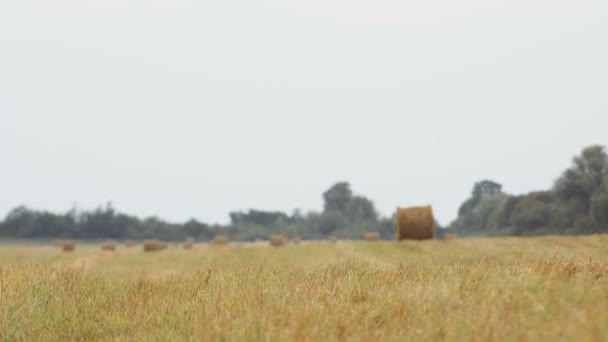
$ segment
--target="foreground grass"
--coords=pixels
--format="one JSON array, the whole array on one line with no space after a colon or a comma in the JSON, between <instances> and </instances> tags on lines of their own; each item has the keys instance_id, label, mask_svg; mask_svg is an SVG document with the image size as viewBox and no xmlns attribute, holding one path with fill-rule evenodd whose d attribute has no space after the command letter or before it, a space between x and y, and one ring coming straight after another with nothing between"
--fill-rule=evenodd
<instances>
[{"instance_id":1,"label":"foreground grass","mask_svg":"<svg viewBox=\"0 0 608 342\"><path fill-rule=\"evenodd\" d=\"M140 248L103 253L96 247L81 247L74 253L63 253L47 247L6 246L0 252L0 340L360 340L542 340L605 341L608 337L608 236L581 237L505 238L418 242L340 242L336 245L316 243L278 248L243 246L220 248L197 245L194 250L171 249L155 253L143 253Z\"/></svg>"}]
</instances>

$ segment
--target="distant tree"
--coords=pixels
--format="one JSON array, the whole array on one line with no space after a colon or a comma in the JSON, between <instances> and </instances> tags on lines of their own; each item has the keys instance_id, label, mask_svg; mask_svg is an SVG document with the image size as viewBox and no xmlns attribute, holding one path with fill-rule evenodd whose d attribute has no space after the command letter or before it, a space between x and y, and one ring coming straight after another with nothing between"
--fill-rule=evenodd
<instances>
[{"instance_id":1,"label":"distant tree","mask_svg":"<svg viewBox=\"0 0 608 342\"><path fill-rule=\"evenodd\" d=\"M603 185L601 189L595 192L591 199L590 210L591 218L593 219L595 226L600 227L598 228L608 229L608 175L604 180Z\"/></svg>"},{"instance_id":2,"label":"distant tree","mask_svg":"<svg viewBox=\"0 0 608 342\"><path fill-rule=\"evenodd\" d=\"M347 220L343 213L335 210L326 210L319 216L318 221L318 230L321 235L325 237L337 230L346 227L347 223Z\"/></svg>"},{"instance_id":3,"label":"distant tree","mask_svg":"<svg viewBox=\"0 0 608 342\"><path fill-rule=\"evenodd\" d=\"M472 192L472 197L476 198L494 195L497 194L502 193L502 185L496 182L489 180L483 180L474 184Z\"/></svg>"},{"instance_id":4,"label":"distant tree","mask_svg":"<svg viewBox=\"0 0 608 342\"><path fill-rule=\"evenodd\" d=\"M594 145L584 149L580 155L573 158L573 162L572 166L563 172L561 176L555 181L554 189L561 198L579 197L585 205L585 209L588 209L593 195L596 191L603 191L602 187L608 174L608 155L603 146L598 145Z\"/></svg>"},{"instance_id":5,"label":"distant tree","mask_svg":"<svg viewBox=\"0 0 608 342\"><path fill-rule=\"evenodd\" d=\"M360 196L354 196L348 203L346 207L347 217L352 221L357 221L376 222L378 218L378 214L372 201L364 197Z\"/></svg>"},{"instance_id":6,"label":"distant tree","mask_svg":"<svg viewBox=\"0 0 608 342\"><path fill-rule=\"evenodd\" d=\"M350 184L346 182L340 182L335 184L323 194L324 204L324 211L337 211L345 214L348 204L351 200L353 195L350 188Z\"/></svg>"},{"instance_id":7,"label":"distant tree","mask_svg":"<svg viewBox=\"0 0 608 342\"><path fill-rule=\"evenodd\" d=\"M233 225L240 224L255 224L265 226L273 226L278 224L285 223L289 220L289 216L283 212L275 211L266 211L250 209L248 212L232 212L229 214L231 221Z\"/></svg>"}]
</instances>

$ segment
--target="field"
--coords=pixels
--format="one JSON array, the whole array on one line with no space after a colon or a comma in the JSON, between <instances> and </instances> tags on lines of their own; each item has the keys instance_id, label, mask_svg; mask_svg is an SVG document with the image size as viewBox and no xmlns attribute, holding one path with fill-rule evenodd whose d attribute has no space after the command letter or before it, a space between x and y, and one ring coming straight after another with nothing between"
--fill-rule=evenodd
<instances>
[{"instance_id":1,"label":"field","mask_svg":"<svg viewBox=\"0 0 608 342\"><path fill-rule=\"evenodd\" d=\"M511 340L524 341L608 341L608 235L578 237L482 238L419 242L307 242L275 248L263 243L214 246L198 243L190 251L172 246L162 251L143 253L141 243L129 249L120 244L115 252L101 250L99 245L77 245L75 252L64 252L50 245L0 245L0 339L12 341L117 340L174 340L283 341L287 340L424 341L432 340L469 341Z\"/></svg>"}]
</instances>

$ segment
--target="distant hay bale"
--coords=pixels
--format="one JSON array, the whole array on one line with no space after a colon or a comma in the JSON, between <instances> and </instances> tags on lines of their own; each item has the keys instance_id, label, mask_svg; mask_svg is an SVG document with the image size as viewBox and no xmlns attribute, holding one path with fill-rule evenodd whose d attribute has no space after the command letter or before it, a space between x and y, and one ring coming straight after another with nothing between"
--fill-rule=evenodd
<instances>
[{"instance_id":1,"label":"distant hay bale","mask_svg":"<svg viewBox=\"0 0 608 342\"><path fill-rule=\"evenodd\" d=\"M192 249L194 245L194 240L192 238L187 238L183 244L183 248L186 249Z\"/></svg>"},{"instance_id":2,"label":"distant hay bale","mask_svg":"<svg viewBox=\"0 0 608 342\"><path fill-rule=\"evenodd\" d=\"M368 241L376 241L380 240L380 233L378 232L369 232L365 233L365 240Z\"/></svg>"},{"instance_id":3,"label":"distant hay bale","mask_svg":"<svg viewBox=\"0 0 608 342\"><path fill-rule=\"evenodd\" d=\"M134 246L135 246L135 241L129 240L128 240L124 241L124 243L125 247L130 248Z\"/></svg>"},{"instance_id":4,"label":"distant hay bale","mask_svg":"<svg viewBox=\"0 0 608 342\"><path fill-rule=\"evenodd\" d=\"M165 243L159 240L144 240L143 244L143 248L145 252L157 251L165 249L169 246Z\"/></svg>"},{"instance_id":5,"label":"distant hay bale","mask_svg":"<svg viewBox=\"0 0 608 342\"><path fill-rule=\"evenodd\" d=\"M116 247L115 243L113 241L109 240L105 241L104 241L101 246L101 249L107 251L115 251Z\"/></svg>"},{"instance_id":6,"label":"distant hay bale","mask_svg":"<svg viewBox=\"0 0 608 342\"><path fill-rule=\"evenodd\" d=\"M286 244L288 240L282 235L276 234L274 234L269 237L269 239L270 245L273 246L277 247L282 246Z\"/></svg>"},{"instance_id":7,"label":"distant hay bale","mask_svg":"<svg viewBox=\"0 0 608 342\"><path fill-rule=\"evenodd\" d=\"M294 236L296 237L293 237L291 241L292 241L293 244L299 244L301 242L301 238L298 236Z\"/></svg>"},{"instance_id":8,"label":"distant hay bale","mask_svg":"<svg viewBox=\"0 0 608 342\"><path fill-rule=\"evenodd\" d=\"M59 242L61 247L64 252L70 252L75 250L76 243L72 240L60 240Z\"/></svg>"},{"instance_id":9,"label":"distant hay bale","mask_svg":"<svg viewBox=\"0 0 608 342\"><path fill-rule=\"evenodd\" d=\"M435 222L431 206L420 206L422 207L401 208L397 208L394 219L395 236L395 240L399 241L407 239L420 240L434 239L435 231Z\"/></svg>"},{"instance_id":10,"label":"distant hay bale","mask_svg":"<svg viewBox=\"0 0 608 342\"><path fill-rule=\"evenodd\" d=\"M453 240L458 238L458 235L453 233L445 233L444 238L444 240Z\"/></svg>"},{"instance_id":11,"label":"distant hay bale","mask_svg":"<svg viewBox=\"0 0 608 342\"><path fill-rule=\"evenodd\" d=\"M217 235L212 242L215 245L221 246L224 245L228 245L230 241L229 237L225 235Z\"/></svg>"},{"instance_id":12,"label":"distant hay bale","mask_svg":"<svg viewBox=\"0 0 608 342\"><path fill-rule=\"evenodd\" d=\"M333 236L328 239L330 243L335 244L337 243L337 238Z\"/></svg>"}]
</instances>

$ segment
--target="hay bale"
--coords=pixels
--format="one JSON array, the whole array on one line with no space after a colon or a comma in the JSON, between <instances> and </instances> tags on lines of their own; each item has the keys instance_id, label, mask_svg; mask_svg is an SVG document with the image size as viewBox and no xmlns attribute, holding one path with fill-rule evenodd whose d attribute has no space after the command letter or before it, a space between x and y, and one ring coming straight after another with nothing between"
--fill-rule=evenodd
<instances>
[{"instance_id":1,"label":"hay bale","mask_svg":"<svg viewBox=\"0 0 608 342\"><path fill-rule=\"evenodd\" d=\"M335 244L337 243L337 238L333 236L328 239L330 243Z\"/></svg>"},{"instance_id":2,"label":"hay bale","mask_svg":"<svg viewBox=\"0 0 608 342\"><path fill-rule=\"evenodd\" d=\"M135 241L131 240L128 240L124 241L124 243L125 247L130 248L135 246Z\"/></svg>"},{"instance_id":3,"label":"hay bale","mask_svg":"<svg viewBox=\"0 0 608 342\"><path fill-rule=\"evenodd\" d=\"M435 221L431 206L419 206L421 207L401 208L397 208L394 218L395 238L398 241L407 239L420 240L434 239L435 231Z\"/></svg>"},{"instance_id":4,"label":"hay bale","mask_svg":"<svg viewBox=\"0 0 608 342\"><path fill-rule=\"evenodd\" d=\"M212 242L215 245L221 246L224 245L228 245L230 241L229 237L225 235L217 235Z\"/></svg>"},{"instance_id":5,"label":"hay bale","mask_svg":"<svg viewBox=\"0 0 608 342\"><path fill-rule=\"evenodd\" d=\"M159 240L154 240L150 239L152 240L144 240L143 247L144 251L149 252L153 251L157 251L165 249L169 246L165 243Z\"/></svg>"},{"instance_id":6,"label":"hay bale","mask_svg":"<svg viewBox=\"0 0 608 342\"><path fill-rule=\"evenodd\" d=\"M284 245L286 244L288 240L282 235L276 234L274 234L269 237L269 241L271 246L279 247Z\"/></svg>"},{"instance_id":7,"label":"hay bale","mask_svg":"<svg viewBox=\"0 0 608 342\"><path fill-rule=\"evenodd\" d=\"M368 241L379 241L380 239L380 233L378 232L366 232L365 235L365 240Z\"/></svg>"},{"instance_id":8,"label":"hay bale","mask_svg":"<svg viewBox=\"0 0 608 342\"><path fill-rule=\"evenodd\" d=\"M60 240L59 242L63 251L66 252L70 252L75 250L75 245L76 245L75 241L71 240Z\"/></svg>"},{"instance_id":9,"label":"hay bale","mask_svg":"<svg viewBox=\"0 0 608 342\"><path fill-rule=\"evenodd\" d=\"M101 249L107 251L115 251L116 247L115 242L111 240L106 240L108 241L104 241L101 245Z\"/></svg>"},{"instance_id":10,"label":"hay bale","mask_svg":"<svg viewBox=\"0 0 608 342\"><path fill-rule=\"evenodd\" d=\"M293 244L299 244L301 242L301 238L298 236L294 237L293 237L291 241L292 241Z\"/></svg>"},{"instance_id":11,"label":"hay bale","mask_svg":"<svg viewBox=\"0 0 608 342\"><path fill-rule=\"evenodd\" d=\"M458 235L453 233L445 233L444 238L444 240L453 240L458 238Z\"/></svg>"},{"instance_id":12,"label":"hay bale","mask_svg":"<svg viewBox=\"0 0 608 342\"><path fill-rule=\"evenodd\" d=\"M183 248L186 249L192 249L194 245L194 240L192 238L187 238L183 244Z\"/></svg>"}]
</instances>

